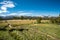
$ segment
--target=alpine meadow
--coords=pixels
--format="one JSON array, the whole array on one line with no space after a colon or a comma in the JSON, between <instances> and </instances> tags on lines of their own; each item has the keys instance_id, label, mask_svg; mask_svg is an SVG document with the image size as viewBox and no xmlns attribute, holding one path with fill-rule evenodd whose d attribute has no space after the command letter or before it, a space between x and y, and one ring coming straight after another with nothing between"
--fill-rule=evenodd
<instances>
[{"instance_id":1,"label":"alpine meadow","mask_svg":"<svg viewBox=\"0 0 60 40\"><path fill-rule=\"evenodd\" d=\"M60 0L0 0L0 40L60 40Z\"/></svg>"}]
</instances>

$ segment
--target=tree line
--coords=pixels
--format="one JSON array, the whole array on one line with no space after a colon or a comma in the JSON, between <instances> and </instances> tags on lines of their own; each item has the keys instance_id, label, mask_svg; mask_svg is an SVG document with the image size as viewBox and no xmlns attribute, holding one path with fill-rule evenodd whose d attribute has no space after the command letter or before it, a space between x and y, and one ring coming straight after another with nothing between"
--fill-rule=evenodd
<instances>
[{"instance_id":1,"label":"tree line","mask_svg":"<svg viewBox=\"0 0 60 40\"><path fill-rule=\"evenodd\" d=\"M56 17L50 17L46 16L42 17L38 16L10 16L12 17L8 16L4 17L0 17L0 20L19 20L17 19L24 20L28 19L31 20L36 20L38 22L36 23L41 23L41 20L50 20L51 23L55 23L60 24L60 15Z\"/></svg>"}]
</instances>

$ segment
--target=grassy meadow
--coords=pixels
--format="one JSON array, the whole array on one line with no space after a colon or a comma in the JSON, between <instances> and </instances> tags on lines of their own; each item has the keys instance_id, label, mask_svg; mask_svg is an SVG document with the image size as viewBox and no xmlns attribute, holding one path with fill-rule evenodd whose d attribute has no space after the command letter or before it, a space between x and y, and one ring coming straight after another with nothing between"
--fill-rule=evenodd
<instances>
[{"instance_id":1,"label":"grassy meadow","mask_svg":"<svg viewBox=\"0 0 60 40\"><path fill-rule=\"evenodd\" d=\"M0 21L0 27L2 27L6 26L9 22L12 26L13 27L26 28L28 29L28 31L24 30L22 31L14 30L11 32L10 33L7 29L7 31L2 31L1 29L0 34L0 40L60 40L60 25L50 23L50 21L48 20L44 20L40 21L43 23L37 24L36 20L8 20L7 19L8 23L3 20L4 21Z\"/></svg>"}]
</instances>

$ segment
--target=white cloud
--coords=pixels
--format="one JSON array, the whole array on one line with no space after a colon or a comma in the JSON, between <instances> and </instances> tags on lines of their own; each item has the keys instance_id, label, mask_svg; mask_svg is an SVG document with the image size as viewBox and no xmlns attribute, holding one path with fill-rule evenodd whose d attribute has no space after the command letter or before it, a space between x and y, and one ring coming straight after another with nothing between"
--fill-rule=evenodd
<instances>
[{"instance_id":1,"label":"white cloud","mask_svg":"<svg viewBox=\"0 0 60 40\"><path fill-rule=\"evenodd\" d=\"M9 14L8 15L8 16L12 15L13 16L17 15L17 13L11 13Z\"/></svg>"},{"instance_id":2,"label":"white cloud","mask_svg":"<svg viewBox=\"0 0 60 40\"><path fill-rule=\"evenodd\" d=\"M20 13L19 16L21 16L28 15L26 16L33 14L31 13Z\"/></svg>"},{"instance_id":3,"label":"white cloud","mask_svg":"<svg viewBox=\"0 0 60 40\"><path fill-rule=\"evenodd\" d=\"M29 12L19 11L15 13L6 14L8 15L6 16L11 16L9 15L16 16L28 16L33 14Z\"/></svg>"},{"instance_id":4,"label":"white cloud","mask_svg":"<svg viewBox=\"0 0 60 40\"><path fill-rule=\"evenodd\" d=\"M0 8L0 13L7 12L8 12L7 8L11 8L15 7L15 4L11 1L2 1L4 2L0 2L1 5L2 3L2 6Z\"/></svg>"}]
</instances>

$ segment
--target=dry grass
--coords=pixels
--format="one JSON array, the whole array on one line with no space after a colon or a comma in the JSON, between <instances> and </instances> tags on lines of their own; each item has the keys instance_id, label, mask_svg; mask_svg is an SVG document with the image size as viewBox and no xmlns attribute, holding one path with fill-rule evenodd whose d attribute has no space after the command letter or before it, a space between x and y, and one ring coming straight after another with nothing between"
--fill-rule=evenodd
<instances>
[{"instance_id":1,"label":"dry grass","mask_svg":"<svg viewBox=\"0 0 60 40\"><path fill-rule=\"evenodd\" d=\"M14 25L18 24L16 25L27 24L32 24L37 20L8 20L9 23L13 25L16 24Z\"/></svg>"},{"instance_id":2,"label":"dry grass","mask_svg":"<svg viewBox=\"0 0 60 40\"><path fill-rule=\"evenodd\" d=\"M48 20L44 20L40 21L46 23L47 22L51 22Z\"/></svg>"},{"instance_id":3,"label":"dry grass","mask_svg":"<svg viewBox=\"0 0 60 40\"><path fill-rule=\"evenodd\" d=\"M19 26L22 25L22 27L24 27L24 28L28 28L29 30L28 31L23 31L23 34L20 32L19 31L16 31L16 34L13 33L14 37L17 33L19 33L18 35L21 35L22 34L22 36L21 37L24 37L25 38L25 37L27 38L27 37L29 37L28 39L33 39L36 38L35 40L37 39L40 40L39 37L41 37L41 33L43 36L42 37L45 40L46 38L45 39L46 35L49 36L49 37L47 37L48 39L50 39L50 40L54 38L49 38L49 37L53 37L57 39L57 38L60 39L60 25L55 25L55 24L48 24L48 23L46 23L46 22L49 22L49 20L42 20L42 22L45 22L45 23L37 24L37 23L35 23L36 22L36 20L8 20L9 23L14 26ZM0 22L0 26L4 26L4 25L7 25L7 23L6 22ZM33 35L33 37L30 38L31 35ZM27 24L29 24L28 26ZM20 36L17 36L20 37ZM25 26L27 26L25 27ZM42 31L40 32L40 31ZM23 24L23 25L22 24ZM14 31L13 31L14 32ZM37 31L37 32L36 31ZM35 32L36 32L36 33ZM21 34L20 34L21 33ZM42 40L42 39L41 40Z\"/></svg>"},{"instance_id":4,"label":"dry grass","mask_svg":"<svg viewBox=\"0 0 60 40\"><path fill-rule=\"evenodd\" d=\"M12 26L16 26L23 25L30 25L28 24L32 25L30 24L34 25L32 24L36 25L37 21L36 23L36 20L7 20ZM4 21L2 21L1 23L0 21L0 25L4 25L8 24ZM45 23L49 22L49 20L43 20L40 22ZM40 25L47 25L45 24L37 24Z\"/></svg>"}]
</instances>

